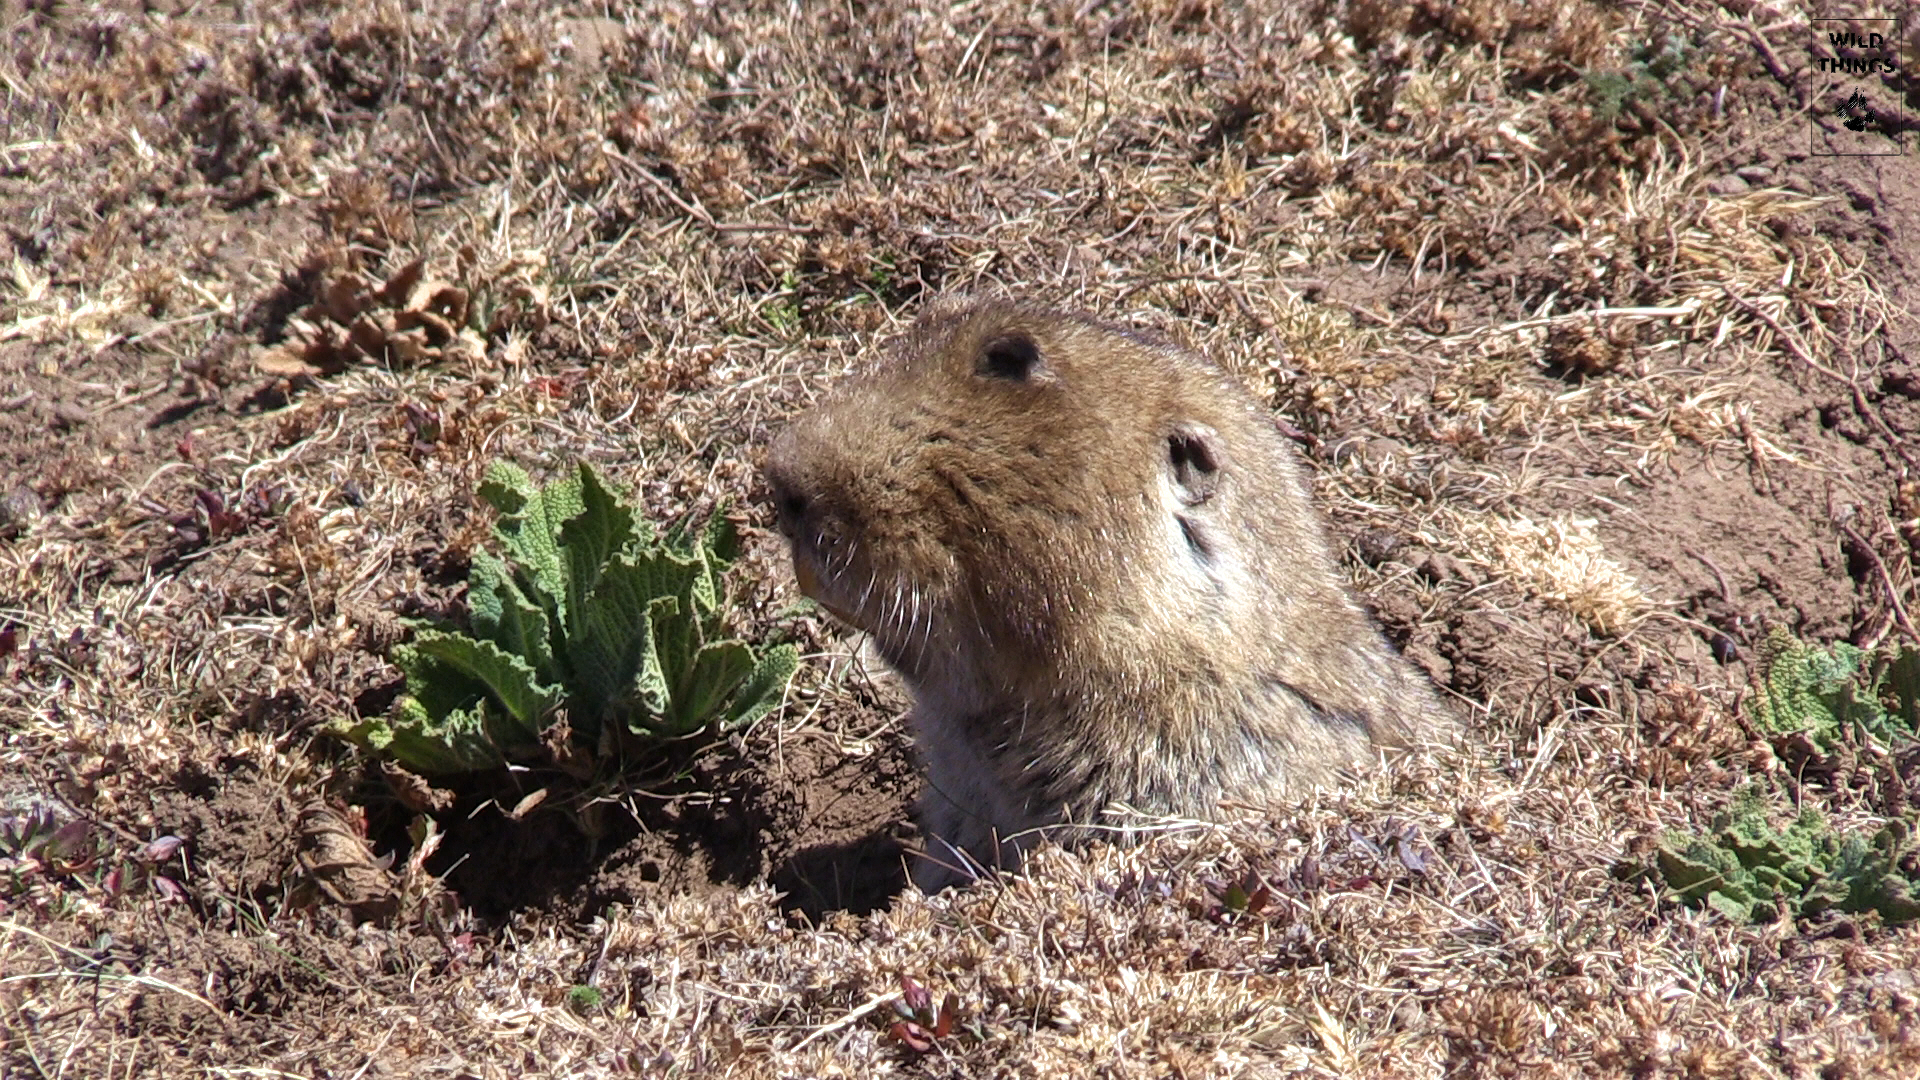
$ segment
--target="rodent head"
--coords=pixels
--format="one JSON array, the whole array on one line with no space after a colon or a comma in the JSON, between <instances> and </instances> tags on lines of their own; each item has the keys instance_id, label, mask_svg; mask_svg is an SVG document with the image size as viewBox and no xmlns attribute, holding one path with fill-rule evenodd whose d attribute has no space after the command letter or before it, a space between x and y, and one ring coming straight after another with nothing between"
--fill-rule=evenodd
<instances>
[{"instance_id":1,"label":"rodent head","mask_svg":"<svg viewBox=\"0 0 1920 1080\"><path fill-rule=\"evenodd\" d=\"M1168 656L1202 668L1223 648L1216 635L1241 633L1244 610L1274 601L1268 582L1246 568L1250 534L1287 548L1300 539L1270 534L1291 531L1318 545L1315 529L1286 529L1304 494L1248 499L1299 482L1269 420L1209 362L1152 336L1018 303L961 299L930 307L888 359L797 420L772 446L767 473L781 530L790 538L801 588L842 619L871 633L885 657L913 681L966 680L982 691L1014 691L1024 669L1053 685L1069 665L1111 692L1113 680L1164 682L1194 673L1164 671Z\"/></svg>"}]
</instances>

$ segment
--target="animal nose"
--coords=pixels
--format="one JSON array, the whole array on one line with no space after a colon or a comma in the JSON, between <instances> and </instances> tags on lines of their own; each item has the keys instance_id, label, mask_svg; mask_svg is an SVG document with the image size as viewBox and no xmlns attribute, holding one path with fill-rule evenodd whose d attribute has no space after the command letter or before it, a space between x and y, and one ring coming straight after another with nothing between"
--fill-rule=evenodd
<instances>
[{"instance_id":1,"label":"animal nose","mask_svg":"<svg viewBox=\"0 0 1920 1080\"><path fill-rule=\"evenodd\" d=\"M809 501L805 496L792 489L784 487L776 487L775 492L777 514L783 531L791 534L797 531L798 525L808 509Z\"/></svg>"},{"instance_id":2,"label":"animal nose","mask_svg":"<svg viewBox=\"0 0 1920 1080\"><path fill-rule=\"evenodd\" d=\"M778 526L785 535L792 537L798 533L800 523L808 511L811 501L796 477L781 461L776 460L766 469Z\"/></svg>"}]
</instances>

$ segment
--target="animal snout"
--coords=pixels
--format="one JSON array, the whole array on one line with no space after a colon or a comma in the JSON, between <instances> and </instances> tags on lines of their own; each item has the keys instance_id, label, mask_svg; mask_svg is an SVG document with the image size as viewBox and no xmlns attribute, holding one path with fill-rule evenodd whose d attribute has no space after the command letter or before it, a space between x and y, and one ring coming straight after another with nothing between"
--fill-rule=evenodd
<instances>
[{"instance_id":1,"label":"animal snout","mask_svg":"<svg viewBox=\"0 0 1920 1080\"><path fill-rule=\"evenodd\" d=\"M792 537L797 535L812 503L812 498L805 490L793 470L781 467L781 463L775 462L768 467L767 475L778 526L783 534Z\"/></svg>"},{"instance_id":2,"label":"animal snout","mask_svg":"<svg viewBox=\"0 0 1920 1080\"><path fill-rule=\"evenodd\" d=\"M811 530L808 522L818 511L819 484L815 477L818 470L808 466L809 458L799 432L791 428L776 438L769 451L765 472L778 526L782 533L791 539L799 538Z\"/></svg>"}]
</instances>

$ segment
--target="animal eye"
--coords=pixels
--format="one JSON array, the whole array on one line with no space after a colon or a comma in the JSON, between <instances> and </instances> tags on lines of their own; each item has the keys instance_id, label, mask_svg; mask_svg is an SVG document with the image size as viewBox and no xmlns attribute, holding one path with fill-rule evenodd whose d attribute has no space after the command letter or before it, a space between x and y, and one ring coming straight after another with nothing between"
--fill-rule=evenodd
<instances>
[{"instance_id":1,"label":"animal eye","mask_svg":"<svg viewBox=\"0 0 1920 1080\"><path fill-rule=\"evenodd\" d=\"M976 374L989 377L1021 382L1030 381L1043 364L1037 344L1025 334L1011 334L994 339L984 347L976 365Z\"/></svg>"},{"instance_id":2,"label":"animal eye","mask_svg":"<svg viewBox=\"0 0 1920 1080\"><path fill-rule=\"evenodd\" d=\"M1185 476L1197 473L1203 475L1217 471L1218 465L1204 439L1185 433L1176 433L1168 438L1169 460L1177 476Z\"/></svg>"},{"instance_id":3,"label":"animal eye","mask_svg":"<svg viewBox=\"0 0 1920 1080\"><path fill-rule=\"evenodd\" d=\"M1197 424L1182 424L1167 438L1167 448L1169 472L1182 502L1189 506L1195 506L1212 499L1218 488L1221 465L1219 437L1212 428Z\"/></svg>"}]
</instances>

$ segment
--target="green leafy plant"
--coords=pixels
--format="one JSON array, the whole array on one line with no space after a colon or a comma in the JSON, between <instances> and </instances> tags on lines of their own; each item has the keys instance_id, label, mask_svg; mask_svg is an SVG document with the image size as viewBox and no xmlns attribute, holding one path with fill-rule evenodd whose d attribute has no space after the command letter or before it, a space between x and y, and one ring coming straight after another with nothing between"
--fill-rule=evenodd
<instances>
[{"instance_id":1,"label":"green leafy plant","mask_svg":"<svg viewBox=\"0 0 1920 1080\"><path fill-rule=\"evenodd\" d=\"M1749 711L1755 725L1768 738L1804 734L1822 750L1831 750L1851 730L1863 732L1891 746L1920 736L1920 650L1891 648L1870 652L1842 642L1824 648L1799 641L1790 632L1776 627L1761 646Z\"/></svg>"},{"instance_id":2,"label":"green leafy plant","mask_svg":"<svg viewBox=\"0 0 1920 1080\"><path fill-rule=\"evenodd\" d=\"M799 299L801 282L798 274L791 269L782 274L779 292L769 297L761 308L761 314L776 334L783 337L792 336L798 332L803 322L803 314Z\"/></svg>"},{"instance_id":3,"label":"green leafy plant","mask_svg":"<svg viewBox=\"0 0 1920 1080\"><path fill-rule=\"evenodd\" d=\"M1920 819L1902 795L1885 809L1889 819L1881 827L1841 832L1813 805L1789 810L1783 794L1757 785L1746 790L1702 832L1669 832L1657 845L1652 867L1680 899L1717 910L1740 921L1766 921L1784 911L1797 918L1831 910L1851 913L1878 912L1889 924L1920 919ZM1813 646L1776 627L1759 649L1746 714L1756 733L1766 738L1796 776L1854 777L1884 775L1895 791L1906 790L1900 777L1920 728L1920 652L1899 646L1867 651L1845 643Z\"/></svg>"},{"instance_id":4,"label":"green leafy plant","mask_svg":"<svg viewBox=\"0 0 1920 1080\"><path fill-rule=\"evenodd\" d=\"M1838 834L1818 811L1807 808L1785 826L1777 827L1770 821L1769 802L1757 789L1747 789L1705 834L1669 833L1656 852L1657 868L1679 898L1691 904L1707 906L1742 922L1770 921L1783 908L1797 918L1832 909L1850 913L1877 912L1890 924L1920 919L1920 850L1913 818L1894 819L1873 833Z\"/></svg>"},{"instance_id":5,"label":"green leafy plant","mask_svg":"<svg viewBox=\"0 0 1920 1080\"><path fill-rule=\"evenodd\" d=\"M726 635L720 577L737 553L737 537L724 518L716 514L703 531L675 530L661 537L586 464L539 490L521 468L501 461L489 469L478 495L502 515L494 533L505 558L482 552L475 556L469 579L470 634L444 628L423 630L392 654L406 677L406 690L388 714L347 727L345 734L423 774L443 774L487 769L508 760L568 763L604 758L628 740L655 741L688 735L710 725L723 730L748 723L774 708L799 661L795 648L785 645L758 650Z\"/></svg>"},{"instance_id":6,"label":"green leafy plant","mask_svg":"<svg viewBox=\"0 0 1920 1080\"><path fill-rule=\"evenodd\" d=\"M1685 39L1664 35L1659 41L1640 44L1633 50L1629 64L1625 68L1594 70L1584 74L1602 116L1612 118L1637 102L1653 103L1679 97L1674 78L1685 71L1695 48Z\"/></svg>"},{"instance_id":7,"label":"green leafy plant","mask_svg":"<svg viewBox=\"0 0 1920 1080\"><path fill-rule=\"evenodd\" d=\"M587 1016L599 1011L604 1003L604 996L599 989L587 985L573 985L566 990L565 998L568 1008L578 1015Z\"/></svg>"}]
</instances>

